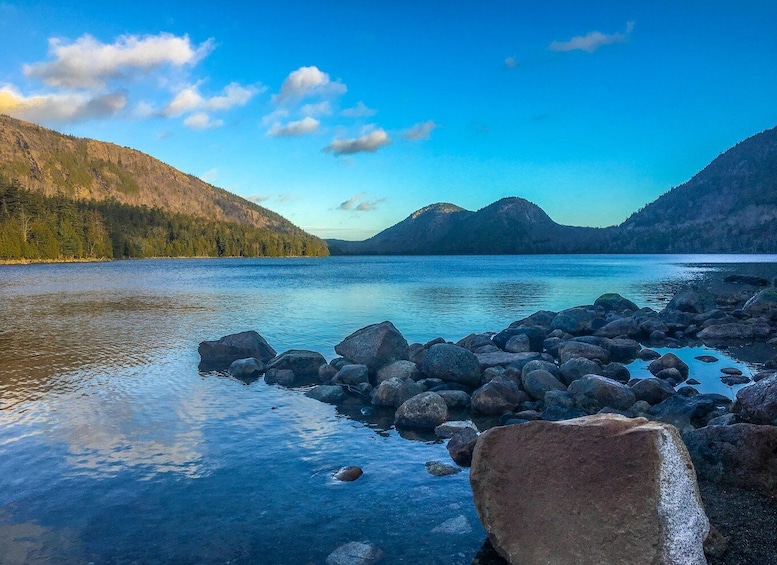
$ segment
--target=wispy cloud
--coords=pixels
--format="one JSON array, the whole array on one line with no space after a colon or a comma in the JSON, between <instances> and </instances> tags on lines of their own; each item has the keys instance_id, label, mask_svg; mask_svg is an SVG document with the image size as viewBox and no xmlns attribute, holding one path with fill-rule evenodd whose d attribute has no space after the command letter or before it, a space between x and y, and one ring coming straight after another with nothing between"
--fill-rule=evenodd
<instances>
[{"instance_id":1,"label":"wispy cloud","mask_svg":"<svg viewBox=\"0 0 777 565\"><path fill-rule=\"evenodd\" d=\"M278 94L274 96L274 100L278 103L299 99L315 95L335 95L344 94L347 90L346 85L339 81L332 81L329 75L314 66L307 67L302 67L290 73L284 81Z\"/></svg>"},{"instance_id":2,"label":"wispy cloud","mask_svg":"<svg viewBox=\"0 0 777 565\"><path fill-rule=\"evenodd\" d=\"M324 148L324 152L331 152L334 156L354 154L361 152L374 152L383 147L391 143L389 136L381 127L357 138L347 139L337 139Z\"/></svg>"},{"instance_id":3,"label":"wispy cloud","mask_svg":"<svg viewBox=\"0 0 777 565\"><path fill-rule=\"evenodd\" d=\"M519 66L519 61L513 56L509 56L505 58L504 63L504 68L508 70L516 68Z\"/></svg>"},{"instance_id":4,"label":"wispy cloud","mask_svg":"<svg viewBox=\"0 0 777 565\"><path fill-rule=\"evenodd\" d=\"M404 132L404 136L407 140L414 141L428 140L431 136L431 132L439 126L433 121L429 120L425 122L415 124Z\"/></svg>"},{"instance_id":5,"label":"wispy cloud","mask_svg":"<svg viewBox=\"0 0 777 565\"><path fill-rule=\"evenodd\" d=\"M373 116L377 114L377 110L369 108L360 100L355 106L348 108L342 110L340 114L344 117L358 118L359 117L369 117Z\"/></svg>"},{"instance_id":6,"label":"wispy cloud","mask_svg":"<svg viewBox=\"0 0 777 565\"><path fill-rule=\"evenodd\" d=\"M90 35L85 35L69 44L58 38L49 38L49 54L53 57L52 61L30 64L22 67L26 77L38 79L49 86L82 89L103 88L108 80L118 78L128 78L137 73L148 73L166 65L177 67L196 64L213 49L213 41L209 40L195 47L188 37L164 33L152 36L123 35L110 44L102 43Z\"/></svg>"},{"instance_id":7,"label":"wispy cloud","mask_svg":"<svg viewBox=\"0 0 777 565\"><path fill-rule=\"evenodd\" d=\"M245 105L253 96L262 91L264 87L248 86L242 86L237 83L231 83L223 89L221 94L207 98L202 96L197 85L190 85L178 91L174 98L162 111L163 116L176 117L188 112L197 110L202 111L221 111L231 109L232 107Z\"/></svg>"},{"instance_id":8,"label":"wispy cloud","mask_svg":"<svg viewBox=\"0 0 777 565\"><path fill-rule=\"evenodd\" d=\"M309 116L297 121L292 121L284 125L277 122L271 126L266 134L272 137L297 137L313 133L319 129L320 122L316 119Z\"/></svg>"},{"instance_id":9,"label":"wispy cloud","mask_svg":"<svg viewBox=\"0 0 777 565\"><path fill-rule=\"evenodd\" d=\"M310 104L306 104L301 107L300 111L303 115L313 117L313 116L330 115L332 114L332 110L330 102L325 100L318 103Z\"/></svg>"},{"instance_id":10,"label":"wispy cloud","mask_svg":"<svg viewBox=\"0 0 777 565\"><path fill-rule=\"evenodd\" d=\"M634 27L634 22L630 20L627 24L625 33L604 34L598 31L594 31L582 36L576 36L567 41L552 41L548 47L550 51L564 52L576 50L581 50L590 53L594 52L601 47L606 45L625 42L632 31Z\"/></svg>"},{"instance_id":11,"label":"wispy cloud","mask_svg":"<svg viewBox=\"0 0 777 565\"><path fill-rule=\"evenodd\" d=\"M222 126L224 122L220 119L214 120L206 113L195 113L186 118L183 123L187 127L194 130L201 130L217 128Z\"/></svg>"},{"instance_id":12,"label":"wispy cloud","mask_svg":"<svg viewBox=\"0 0 777 565\"><path fill-rule=\"evenodd\" d=\"M340 204L337 208L338 210L363 212L372 211L378 208L381 203L385 202L385 198L368 201L363 199L366 194L365 192L360 192Z\"/></svg>"},{"instance_id":13,"label":"wispy cloud","mask_svg":"<svg viewBox=\"0 0 777 565\"><path fill-rule=\"evenodd\" d=\"M254 195L247 197L247 201L248 200L256 204L260 204L270 199L270 197L266 195Z\"/></svg>"},{"instance_id":14,"label":"wispy cloud","mask_svg":"<svg viewBox=\"0 0 777 565\"><path fill-rule=\"evenodd\" d=\"M127 102L125 94L121 93L98 94L94 95L79 93L56 93L32 96L24 96L9 85L0 88L0 112L34 122L54 121L59 122L75 122L93 119L111 117L123 110Z\"/></svg>"}]
</instances>

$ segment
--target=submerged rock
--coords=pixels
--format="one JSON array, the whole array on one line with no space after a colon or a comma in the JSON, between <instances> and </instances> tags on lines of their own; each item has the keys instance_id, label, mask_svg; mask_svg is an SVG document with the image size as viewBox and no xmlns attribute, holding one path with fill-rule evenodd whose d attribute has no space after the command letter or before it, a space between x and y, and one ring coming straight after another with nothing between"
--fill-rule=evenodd
<instances>
[{"instance_id":1,"label":"submerged rock","mask_svg":"<svg viewBox=\"0 0 777 565\"><path fill-rule=\"evenodd\" d=\"M380 562L385 556L384 552L374 545L368 542L349 542L335 549L326 559L325 565L372 565Z\"/></svg>"},{"instance_id":2,"label":"submerged rock","mask_svg":"<svg viewBox=\"0 0 777 565\"><path fill-rule=\"evenodd\" d=\"M710 527L702 506L694 472L688 453L674 428L642 419L630 419L609 415L598 415L560 423L531 422L518 426L493 428L481 435L475 450L470 477L477 511L495 549L513 565L561 564L596 565L607 563L679 565L706 565L702 545Z\"/></svg>"},{"instance_id":3,"label":"submerged rock","mask_svg":"<svg viewBox=\"0 0 777 565\"><path fill-rule=\"evenodd\" d=\"M225 336L215 341L205 341L200 343L198 349L201 358L200 369L205 370L215 370L228 368L232 362L239 359L254 358L266 363L276 355L276 351L270 346L264 338L255 331L247 331Z\"/></svg>"},{"instance_id":4,"label":"submerged rock","mask_svg":"<svg viewBox=\"0 0 777 565\"><path fill-rule=\"evenodd\" d=\"M432 533L439 533L461 535L471 533L472 528L464 515L459 515L446 521L432 529Z\"/></svg>"}]
</instances>

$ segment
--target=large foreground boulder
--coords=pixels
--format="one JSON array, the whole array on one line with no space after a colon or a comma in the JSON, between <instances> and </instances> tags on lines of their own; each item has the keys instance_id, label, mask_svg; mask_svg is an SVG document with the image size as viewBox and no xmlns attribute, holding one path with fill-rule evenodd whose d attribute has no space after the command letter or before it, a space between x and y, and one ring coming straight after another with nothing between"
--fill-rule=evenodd
<instances>
[{"instance_id":1,"label":"large foreground boulder","mask_svg":"<svg viewBox=\"0 0 777 565\"><path fill-rule=\"evenodd\" d=\"M395 361L408 359L408 343L402 335L391 322L385 321L378 324L374 324L358 330L347 337L341 342L335 346L335 350L338 354L347 359L352 363L366 365L371 373L375 373L378 369Z\"/></svg>"},{"instance_id":2,"label":"large foreground boulder","mask_svg":"<svg viewBox=\"0 0 777 565\"><path fill-rule=\"evenodd\" d=\"M276 356L276 352L261 335L254 331L247 331L242 333L231 334L214 341L205 341L200 343L198 349L201 358L200 369L205 370L215 370L226 369L236 360L248 358L255 358L265 363Z\"/></svg>"},{"instance_id":3,"label":"large foreground boulder","mask_svg":"<svg viewBox=\"0 0 777 565\"><path fill-rule=\"evenodd\" d=\"M493 428L480 436L474 451L470 478L477 511L495 549L512 565L593 565L621 563L632 565L706 565L702 544L709 531L709 523L702 507L691 459L676 430L671 426L612 415L598 415L562 422L532 422L521 425Z\"/></svg>"}]
</instances>

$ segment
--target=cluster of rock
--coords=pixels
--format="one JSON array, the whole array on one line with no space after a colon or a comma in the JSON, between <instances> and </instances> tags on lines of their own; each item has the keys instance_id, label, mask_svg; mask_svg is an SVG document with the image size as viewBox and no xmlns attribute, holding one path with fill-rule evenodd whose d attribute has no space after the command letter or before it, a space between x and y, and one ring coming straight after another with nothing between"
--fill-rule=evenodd
<instances>
[{"instance_id":1,"label":"cluster of rock","mask_svg":"<svg viewBox=\"0 0 777 565\"><path fill-rule=\"evenodd\" d=\"M772 497L777 495L777 376L768 370L757 374L756 383L741 389L735 402L723 395L698 393L687 364L671 352L661 355L641 345L681 346L696 338L714 345L726 345L738 340L771 340L777 331L777 290L768 287L753 295L746 290L717 296L708 291L694 288L681 290L661 312L641 307L615 293L601 296L594 303L557 312L539 311L496 333L470 334L454 344L439 338L424 344L410 344L389 321L359 329L334 347L340 356L329 362L318 352L299 349L278 354L257 332L246 332L199 345L203 369L226 369L237 378L251 380L263 375L266 383L290 387L304 387L306 396L334 404L359 401L376 409L393 410L397 428L434 430L439 437L450 438L447 448L456 464L468 466L480 441L478 430L467 417L513 429L541 426L599 414L635 418L640 431L666 436L666 426L647 424L646 420L673 425L681 433L700 478L755 489ZM626 365L636 359L649 360L650 378L633 379ZM730 384L744 384L751 380L734 369L721 377ZM444 474L451 471L433 465L429 472ZM760 281L731 281L749 286ZM764 369L777 368L773 360Z\"/></svg>"}]
</instances>

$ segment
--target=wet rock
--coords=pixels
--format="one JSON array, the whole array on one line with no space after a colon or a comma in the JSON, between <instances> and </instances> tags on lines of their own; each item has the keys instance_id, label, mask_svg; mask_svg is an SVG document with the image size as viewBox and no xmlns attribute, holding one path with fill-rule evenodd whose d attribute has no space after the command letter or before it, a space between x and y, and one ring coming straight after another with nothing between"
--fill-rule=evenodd
<instances>
[{"instance_id":1,"label":"wet rock","mask_svg":"<svg viewBox=\"0 0 777 565\"><path fill-rule=\"evenodd\" d=\"M687 432L682 435L690 453L699 478L710 481L759 491L767 496L777 498L777 427L740 423L726 426L710 426Z\"/></svg>"},{"instance_id":2,"label":"wet rock","mask_svg":"<svg viewBox=\"0 0 777 565\"><path fill-rule=\"evenodd\" d=\"M340 481L347 482L351 482L356 480L362 476L363 471L360 467L356 466L347 466L341 468L333 474L333 478Z\"/></svg>"},{"instance_id":3,"label":"wet rock","mask_svg":"<svg viewBox=\"0 0 777 565\"><path fill-rule=\"evenodd\" d=\"M424 392L409 399L400 405L395 415L395 423L396 427L426 429L433 429L437 426L446 421L448 416L448 411L446 403L438 394L431 392Z\"/></svg>"},{"instance_id":4,"label":"wet rock","mask_svg":"<svg viewBox=\"0 0 777 565\"><path fill-rule=\"evenodd\" d=\"M276 384L287 387L292 387L298 384L295 373L288 369L267 369L264 378L266 384L271 385Z\"/></svg>"},{"instance_id":5,"label":"wet rock","mask_svg":"<svg viewBox=\"0 0 777 565\"><path fill-rule=\"evenodd\" d=\"M428 349L423 366L423 372L430 377L442 379L447 382L457 382L473 388L480 384L481 376L480 364L476 355L463 347L447 344L437 344Z\"/></svg>"},{"instance_id":6,"label":"wet rock","mask_svg":"<svg viewBox=\"0 0 777 565\"><path fill-rule=\"evenodd\" d=\"M411 361L407 360L399 360L382 367L377 371L376 384L378 384L384 380L391 378L410 379L416 380L420 377L420 372L417 365Z\"/></svg>"},{"instance_id":7,"label":"wet rock","mask_svg":"<svg viewBox=\"0 0 777 565\"><path fill-rule=\"evenodd\" d=\"M525 336L529 341L529 346L531 351L538 352L542 350L542 345L547 333L545 329L535 326L519 326L508 328L498 333L492 337L492 342L502 349L506 349L507 342L512 338L518 336Z\"/></svg>"},{"instance_id":8,"label":"wet rock","mask_svg":"<svg viewBox=\"0 0 777 565\"><path fill-rule=\"evenodd\" d=\"M656 375L661 371L665 369L672 368L677 369L680 373L684 380L688 378L689 373L689 369L688 365L673 353L667 353L650 363L647 368L652 374Z\"/></svg>"},{"instance_id":9,"label":"wet rock","mask_svg":"<svg viewBox=\"0 0 777 565\"><path fill-rule=\"evenodd\" d=\"M587 375L575 381L569 386L568 391L575 400L575 405L591 414L595 413L606 407L618 410L627 410L636 400L634 392L626 385L599 375Z\"/></svg>"},{"instance_id":10,"label":"wet rock","mask_svg":"<svg viewBox=\"0 0 777 565\"><path fill-rule=\"evenodd\" d=\"M675 395L652 407L650 411L651 418L673 425L683 433L699 427L704 427L713 418L727 413L733 402L726 397L718 394L698 394L692 397L687 397L679 392Z\"/></svg>"},{"instance_id":11,"label":"wet rock","mask_svg":"<svg viewBox=\"0 0 777 565\"><path fill-rule=\"evenodd\" d=\"M377 406L398 407L411 398L422 393L422 389L416 382L411 379L402 379L393 377L380 383L372 392L371 399L371 403Z\"/></svg>"},{"instance_id":12,"label":"wet rock","mask_svg":"<svg viewBox=\"0 0 777 565\"><path fill-rule=\"evenodd\" d=\"M695 314L703 313L716 308L717 306L714 296L710 292L705 289L694 287L690 287L681 290L676 294L667 305L665 310L671 311L672 310Z\"/></svg>"},{"instance_id":13,"label":"wet rock","mask_svg":"<svg viewBox=\"0 0 777 565\"><path fill-rule=\"evenodd\" d=\"M610 339L606 348L610 354L611 361L620 362L630 362L637 358L642 348L638 342L632 339L622 338Z\"/></svg>"},{"instance_id":14,"label":"wet rock","mask_svg":"<svg viewBox=\"0 0 777 565\"><path fill-rule=\"evenodd\" d=\"M725 375L719 378L722 383L728 386L733 386L745 384L749 383L751 380L750 378L743 375Z\"/></svg>"},{"instance_id":15,"label":"wet rock","mask_svg":"<svg viewBox=\"0 0 777 565\"><path fill-rule=\"evenodd\" d=\"M522 376L522 383L524 391L532 398L538 400L544 400L546 392L553 390L566 391L567 387L552 374L545 370L540 369L531 371Z\"/></svg>"},{"instance_id":16,"label":"wet rock","mask_svg":"<svg viewBox=\"0 0 777 565\"><path fill-rule=\"evenodd\" d=\"M407 341L391 322L386 321L378 324L374 324L358 330L347 337L334 347L336 352L353 363L366 365L372 374L382 367L398 360L408 359L409 351Z\"/></svg>"},{"instance_id":17,"label":"wet rock","mask_svg":"<svg viewBox=\"0 0 777 565\"><path fill-rule=\"evenodd\" d=\"M661 321L663 321L667 328L666 334L668 335L678 331L682 331L684 330L693 323L694 314L687 312L672 310L664 310L659 314Z\"/></svg>"},{"instance_id":18,"label":"wet rock","mask_svg":"<svg viewBox=\"0 0 777 565\"><path fill-rule=\"evenodd\" d=\"M408 360L416 364L416 366L420 367L423 365L423 361L426 355L426 350L422 344L418 343L413 343L408 348Z\"/></svg>"},{"instance_id":19,"label":"wet rock","mask_svg":"<svg viewBox=\"0 0 777 565\"><path fill-rule=\"evenodd\" d=\"M361 383L369 382L369 373L366 365L356 364L347 364L340 369L332 379L332 383L350 386L355 386Z\"/></svg>"},{"instance_id":20,"label":"wet rock","mask_svg":"<svg viewBox=\"0 0 777 565\"><path fill-rule=\"evenodd\" d=\"M324 357L318 352L306 350L289 350L275 357L268 362L267 366L267 370L290 370L299 378L317 378L320 366L327 363Z\"/></svg>"},{"instance_id":21,"label":"wet rock","mask_svg":"<svg viewBox=\"0 0 777 565\"><path fill-rule=\"evenodd\" d=\"M464 409L470 405L471 399L470 395L463 391L453 390L442 390L437 392L444 400L449 408L453 410Z\"/></svg>"},{"instance_id":22,"label":"wet rock","mask_svg":"<svg viewBox=\"0 0 777 565\"><path fill-rule=\"evenodd\" d=\"M386 555L376 546L367 542L349 542L337 548L326 558L325 565L372 565L380 562Z\"/></svg>"},{"instance_id":23,"label":"wet rock","mask_svg":"<svg viewBox=\"0 0 777 565\"><path fill-rule=\"evenodd\" d=\"M737 392L734 410L742 420L756 424L761 424L777 426L777 375L761 380L747 387L742 388Z\"/></svg>"},{"instance_id":24,"label":"wet rock","mask_svg":"<svg viewBox=\"0 0 777 565\"><path fill-rule=\"evenodd\" d=\"M663 369L655 374L655 377L666 381L670 383L675 386L685 380L679 370L675 368L670 367L670 368Z\"/></svg>"},{"instance_id":25,"label":"wet rock","mask_svg":"<svg viewBox=\"0 0 777 565\"><path fill-rule=\"evenodd\" d=\"M741 375L743 374L741 370L737 368L733 367L725 367L720 369L721 373L728 375Z\"/></svg>"},{"instance_id":26,"label":"wet rock","mask_svg":"<svg viewBox=\"0 0 777 565\"><path fill-rule=\"evenodd\" d=\"M436 461L430 461L425 463L426 470L430 474L437 477L446 476L452 475L461 472L461 467L457 467L440 462Z\"/></svg>"},{"instance_id":27,"label":"wet rock","mask_svg":"<svg viewBox=\"0 0 777 565\"><path fill-rule=\"evenodd\" d=\"M584 358L575 358L569 360L560 367L560 379L566 386L588 374L602 374L601 366L595 361Z\"/></svg>"},{"instance_id":28,"label":"wet rock","mask_svg":"<svg viewBox=\"0 0 777 565\"><path fill-rule=\"evenodd\" d=\"M452 435L446 447L450 455L454 462L463 467L469 467L471 463L473 451L475 447L478 437L478 433L474 430L470 428L463 428Z\"/></svg>"},{"instance_id":29,"label":"wet rock","mask_svg":"<svg viewBox=\"0 0 777 565\"><path fill-rule=\"evenodd\" d=\"M753 375L752 379L754 382L758 382L765 379L775 375L775 373L776 372L767 370L768 371L760 371Z\"/></svg>"},{"instance_id":30,"label":"wet rock","mask_svg":"<svg viewBox=\"0 0 777 565\"><path fill-rule=\"evenodd\" d=\"M248 358L244 359L239 359L232 362L228 371L230 375L238 379L248 382L258 379L265 372L265 366L263 362L255 358Z\"/></svg>"},{"instance_id":31,"label":"wet rock","mask_svg":"<svg viewBox=\"0 0 777 565\"><path fill-rule=\"evenodd\" d=\"M638 352L637 357L642 360L651 360L660 358L661 354L651 349L645 348Z\"/></svg>"},{"instance_id":32,"label":"wet rock","mask_svg":"<svg viewBox=\"0 0 777 565\"><path fill-rule=\"evenodd\" d=\"M562 365L571 359L578 358L583 358L600 361L603 365L610 362L610 355L607 350L596 345L574 341L569 341L559 345L559 360Z\"/></svg>"},{"instance_id":33,"label":"wet rock","mask_svg":"<svg viewBox=\"0 0 777 565\"><path fill-rule=\"evenodd\" d=\"M435 434L437 437L445 439L450 438L457 432L466 428L471 429L477 432L477 428L473 422L469 420L461 421L454 420L452 421L448 421L441 424L435 428Z\"/></svg>"},{"instance_id":34,"label":"wet rock","mask_svg":"<svg viewBox=\"0 0 777 565\"><path fill-rule=\"evenodd\" d=\"M276 356L276 352L261 335L254 331L248 331L225 336L215 341L205 341L200 343L198 349L201 358L200 369L205 370L216 370L228 368L233 361L240 359L255 358L265 363Z\"/></svg>"},{"instance_id":35,"label":"wet rock","mask_svg":"<svg viewBox=\"0 0 777 565\"><path fill-rule=\"evenodd\" d=\"M655 405L674 395L675 391L673 387L665 381L654 377L641 380L631 387L638 401L644 401L651 405Z\"/></svg>"},{"instance_id":36,"label":"wet rock","mask_svg":"<svg viewBox=\"0 0 777 565\"><path fill-rule=\"evenodd\" d=\"M633 302L616 293L605 293L595 300L594 305L602 308L606 312L615 311L613 312L634 311L639 310L639 307Z\"/></svg>"},{"instance_id":37,"label":"wet rock","mask_svg":"<svg viewBox=\"0 0 777 565\"><path fill-rule=\"evenodd\" d=\"M631 318L622 318L611 321L596 331L594 335L611 338L615 338L621 336L638 336L642 333L637 323Z\"/></svg>"},{"instance_id":38,"label":"wet rock","mask_svg":"<svg viewBox=\"0 0 777 565\"><path fill-rule=\"evenodd\" d=\"M705 363L714 363L718 361L718 358L714 356L710 355L699 355L701 356L696 356L695 359Z\"/></svg>"},{"instance_id":39,"label":"wet rock","mask_svg":"<svg viewBox=\"0 0 777 565\"><path fill-rule=\"evenodd\" d=\"M746 303L742 309L744 313L752 317L764 317L773 320L777 320L777 288L766 288L758 293L749 300Z\"/></svg>"},{"instance_id":40,"label":"wet rock","mask_svg":"<svg viewBox=\"0 0 777 565\"><path fill-rule=\"evenodd\" d=\"M709 530L687 450L673 428L641 419L632 420L616 416L598 415L562 423L532 422L523 425L494 428L483 434L477 444L470 477L477 510L496 550L511 563L525 565L551 563L585 565L599 565L603 563L707 565L701 545Z\"/></svg>"},{"instance_id":41,"label":"wet rock","mask_svg":"<svg viewBox=\"0 0 777 565\"><path fill-rule=\"evenodd\" d=\"M688 379L686 382L687 385L700 385L701 383L697 379L691 378L692 379Z\"/></svg>"},{"instance_id":42,"label":"wet rock","mask_svg":"<svg viewBox=\"0 0 777 565\"><path fill-rule=\"evenodd\" d=\"M556 316L550 326L552 330L558 329L564 332L574 335L578 335L591 331L591 324L595 318L599 317L605 311L601 309L590 310L584 307L576 307L560 311Z\"/></svg>"},{"instance_id":43,"label":"wet rock","mask_svg":"<svg viewBox=\"0 0 777 565\"><path fill-rule=\"evenodd\" d=\"M471 408L473 412L482 414L493 415L498 415L503 413L512 411L529 398L527 394L519 388L515 382L505 377L497 377L476 390L471 397Z\"/></svg>"},{"instance_id":44,"label":"wet rock","mask_svg":"<svg viewBox=\"0 0 777 565\"><path fill-rule=\"evenodd\" d=\"M470 533L472 529L465 516L459 515L446 521L432 529L432 533L442 533L447 534L462 535Z\"/></svg>"},{"instance_id":45,"label":"wet rock","mask_svg":"<svg viewBox=\"0 0 777 565\"><path fill-rule=\"evenodd\" d=\"M622 383L626 383L630 380L631 376L630 372L627 367L620 363L612 362L602 368L602 372L603 376Z\"/></svg>"},{"instance_id":46,"label":"wet rock","mask_svg":"<svg viewBox=\"0 0 777 565\"><path fill-rule=\"evenodd\" d=\"M670 331L668 327L657 315L642 319L639 323L639 328L643 335L651 336L655 332L659 332L664 335Z\"/></svg>"},{"instance_id":47,"label":"wet rock","mask_svg":"<svg viewBox=\"0 0 777 565\"><path fill-rule=\"evenodd\" d=\"M342 387L337 385L318 385L305 392L305 396L309 397L322 402L336 405L344 401L347 396Z\"/></svg>"}]
</instances>

